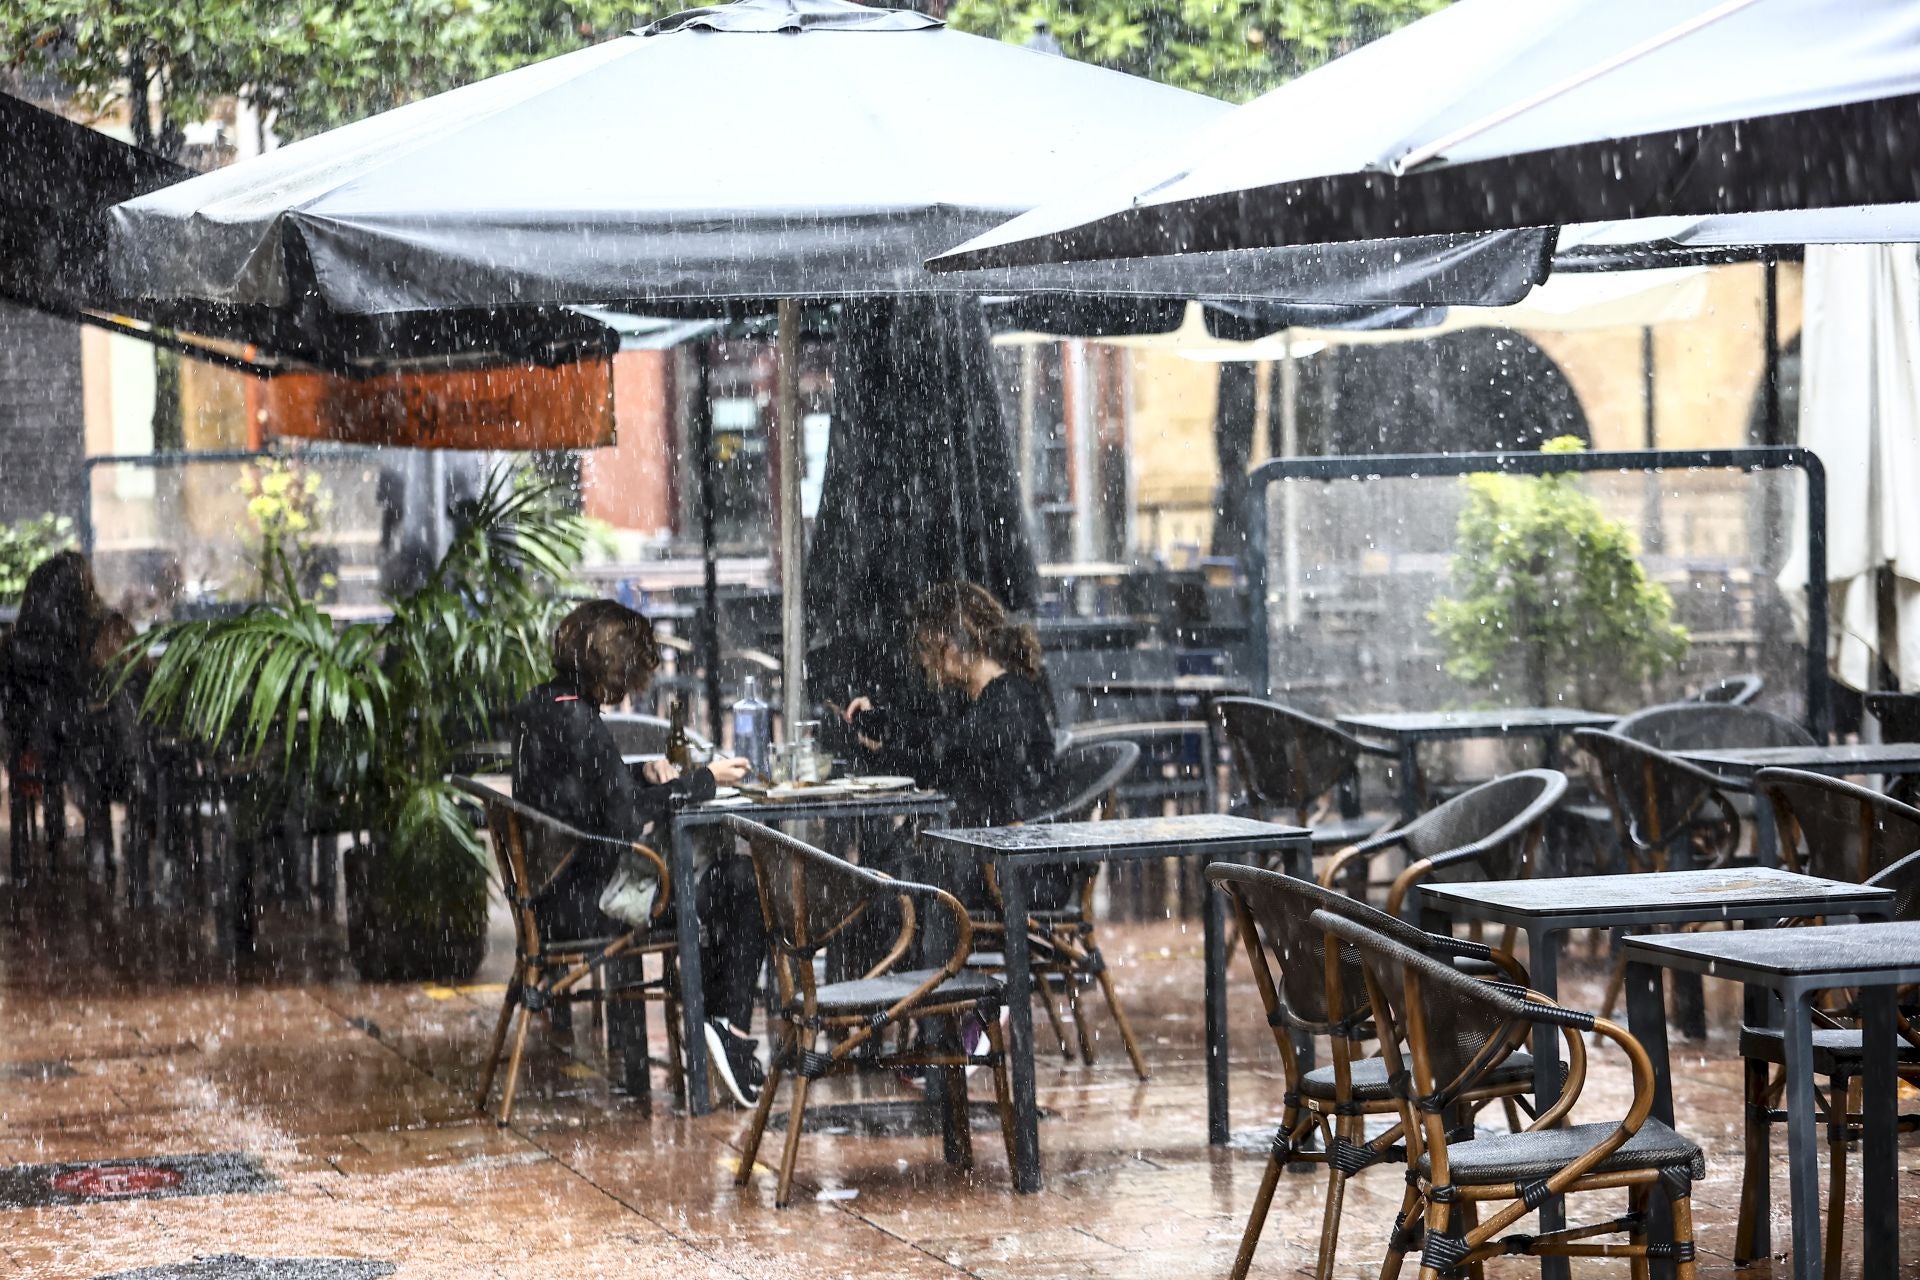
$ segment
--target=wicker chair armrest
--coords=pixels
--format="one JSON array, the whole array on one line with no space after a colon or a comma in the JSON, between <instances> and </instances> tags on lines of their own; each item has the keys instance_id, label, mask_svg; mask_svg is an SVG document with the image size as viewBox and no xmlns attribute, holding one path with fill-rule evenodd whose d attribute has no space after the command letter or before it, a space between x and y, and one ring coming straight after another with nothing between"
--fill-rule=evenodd
<instances>
[{"instance_id":1,"label":"wicker chair armrest","mask_svg":"<svg viewBox=\"0 0 1920 1280\"><path fill-rule=\"evenodd\" d=\"M1349 863L1356 860L1367 859L1402 845L1405 836L1399 831L1393 831L1372 837L1365 841L1345 847L1337 852L1319 878L1322 887L1334 888Z\"/></svg>"}]
</instances>

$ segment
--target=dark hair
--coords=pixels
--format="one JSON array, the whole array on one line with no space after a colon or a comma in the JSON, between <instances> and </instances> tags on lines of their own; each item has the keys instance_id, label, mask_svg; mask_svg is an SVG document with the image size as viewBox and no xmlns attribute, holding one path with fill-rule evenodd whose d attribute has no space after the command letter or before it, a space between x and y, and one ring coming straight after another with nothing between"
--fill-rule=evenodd
<instances>
[{"instance_id":1,"label":"dark hair","mask_svg":"<svg viewBox=\"0 0 1920 1280\"><path fill-rule=\"evenodd\" d=\"M916 644L936 641L952 645L964 654L987 656L1011 671L1033 680L1043 680L1040 645L1032 626L1015 622L996 598L982 586L967 580L937 583L922 594L911 610L912 635Z\"/></svg>"},{"instance_id":2,"label":"dark hair","mask_svg":"<svg viewBox=\"0 0 1920 1280\"><path fill-rule=\"evenodd\" d=\"M14 632L18 638L52 641L71 646L71 652L83 658L92 645L93 634L104 611L87 558L78 551L68 550L54 554L31 571L24 587Z\"/></svg>"},{"instance_id":3,"label":"dark hair","mask_svg":"<svg viewBox=\"0 0 1920 1280\"><path fill-rule=\"evenodd\" d=\"M643 688L662 662L651 624L644 615L613 600L603 599L584 603L570 612L556 628L553 644L553 662L558 674L575 679L586 694L598 703L612 703L628 692Z\"/></svg>"}]
</instances>

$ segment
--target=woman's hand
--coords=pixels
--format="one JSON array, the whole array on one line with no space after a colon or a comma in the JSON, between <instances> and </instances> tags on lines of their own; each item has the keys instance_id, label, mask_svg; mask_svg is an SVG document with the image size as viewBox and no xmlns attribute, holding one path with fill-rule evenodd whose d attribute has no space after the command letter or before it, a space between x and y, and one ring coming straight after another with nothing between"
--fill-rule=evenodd
<instances>
[{"instance_id":1,"label":"woman's hand","mask_svg":"<svg viewBox=\"0 0 1920 1280\"><path fill-rule=\"evenodd\" d=\"M869 697L863 695L853 698L849 703L840 713L844 722L850 725L855 717L859 712L873 710L873 703Z\"/></svg>"},{"instance_id":2,"label":"woman's hand","mask_svg":"<svg viewBox=\"0 0 1920 1280\"><path fill-rule=\"evenodd\" d=\"M750 761L741 757L716 757L706 766L718 785L730 785L738 782L748 775L751 769Z\"/></svg>"},{"instance_id":3,"label":"woman's hand","mask_svg":"<svg viewBox=\"0 0 1920 1280\"><path fill-rule=\"evenodd\" d=\"M663 759L645 761L642 770L643 776L648 783L655 785L662 785L679 778L680 772L678 767Z\"/></svg>"}]
</instances>

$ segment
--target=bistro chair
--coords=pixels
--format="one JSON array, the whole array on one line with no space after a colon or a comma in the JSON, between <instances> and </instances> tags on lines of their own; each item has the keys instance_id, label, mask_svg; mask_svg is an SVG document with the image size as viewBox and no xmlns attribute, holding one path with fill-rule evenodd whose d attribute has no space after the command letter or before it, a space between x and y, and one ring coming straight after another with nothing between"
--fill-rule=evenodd
<instances>
[{"instance_id":1,"label":"bistro chair","mask_svg":"<svg viewBox=\"0 0 1920 1280\"><path fill-rule=\"evenodd\" d=\"M1214 701L1214 720L1229 750L1235 775L1245 793L1245 803L1234 810L1259 816L1280 814L1295 825L1310 828L1316 852L1328 852L1366 839L1377 832L1386 819L1345 812L1344 803L1356 776L1361 757L1370 755L1398 761L1396 749L1357 737L1324 720L1264 699L1228 696Z\"/></svg>"},{"instance_id":2,"label":"bistro chair","mask_svg":"<svg viewBox=\"0 0 1920 1280\"><path fill-rule=\"evenodd\" d=\"M472 779L456 775L451 782L483 808L502 890L513 916L515 959L476 1097L475 1109L485 1111L510 1030L514 1035L496 1120L503 1127L510 1122L529 1026L535 1014L552 1019L553 1009L579 1003L664 1002L670 1051L666 1063L675 1095L685 1102L685 1085L679 1037L680 1009L676 943L670 920L664 920L671 903L672 886L667 862L647 846L584 833ZM549 938L538 922L533 903L575 856L595 843L639 856L659 881L648 929L635 928L590 938ZM605 965L618 958L641 966L632 979L610 984L598 980ZM661 957L661 976L647 980L644 965L648 954Z\"/></svg>"},{"instance_id":3,"label":"bistro chair","mask_svg":"<svg viewBox=\"0 0 1920 1280\"><path fill-rule=\"evenodd\" d=\"M1814 745L1815 737L1800 724L1756 707L1723 702L1692 701L1652 706L1620 719L1611 732L1668 752L1738 748L1766 748Z\"/></svg>"},{"instance_id":4,"label":"bistro chair","mask_svg":"<svg viewBox=\"0 0 1920 1280\"><path fill-rule=\"evenodd\" d=\"M1421 881L1474 879L1511 880L1530 876L1535 873L1549 815L1567 791L1569 779L1557 770L1535 769L1521 771L1481 783L1394 829L1339 852L1322 873L1320 883L1333 888L1353 869L1389 853L1403 853L1408 861L1389 886L1385 902L1386 913L1400 916L1407 893Z\"/></svg>"},{"instance_id":5,"label":"bistro chair","mask_svg":"<svg viewBox=\"0 0 1920 1280\"><path fill-rule=\"evenodd\" d=\"M1095 933L1093 898L1101 864L1048 869L1033 879L1028 920L1032 982L1065 1059L1073 1056L1052 987L1063 987L1072 1017L1081 1060L1090 1067L1095 1061L1094 1045L1081 1007L1081 987L1088 983L1097 983L1137 1076L1145 1081L1151 1074L1117 993ZM1132 741L1075 741L1058 757L1051 780L1025 822L1086 821L1112 809L1117 788L1136 770L1142 751ZM997 972L1004 963L1004 906L995 883L989 878L992 912L975 921L976 952L970 964Z\"/></svg>"},{"instance_id":6,"label":"bistro chair","mask_svg":"<svg viewBox=\"0 0 1920 1280\"><path fill-rule=\"evenodd\" d=\"M1397 1275L1403 1256L1420 1242L1422 1277L1457 1277L1503 1255L1579 1258L1630 1257L1642 1277L1649 1259L1673 1259L1680 1280L1696 1275L1690 1192L1706 1170L1701 1148L1651 1116L1655 1087L1652 1064L1644 1048L1627 1030L1602 1017L1562 1007L1523 986L1477 980L1442 959L1332 911L1316 911L1312 925L1359 949L1385 1064L1406 1136L1409 1186L1381 1275ZM1618 1045L1628 1059L1634 1091L1620 1121L1564 1125L1582 1084L1569 1079L1556 1102L1523 1131L1456 1141L1446 1114L1511 1056L1512 1046L1539 1024L1559 1028L1572 1041L1588 1030ZM1621 1188L1629 1193L1625 1214L1531 1236L1504 1233L1547 1201L1564 1195ZM1672 1207L1672 1243L1649 1240L1648 1199L1658 1188ZM1590 1243L1596 1236L1627 1233L1628 1245ZM1346 966L1327 966L1335 980Z\"/></svg>"},{"instance_id":7,"label":"bistro chair","mask_svg":"<svg viewBox=\"0 0 1920 1280\"><path fill-rule=\"evenodd\" d=\"M1920 742L1920 693L1884 691L1864 694L1864 707L1879 723L1882 740L1888 742ZM1890 781L1888 792L1909 803L1920 802L1920 775L1907 774Z\"/></svg>"},{"instance_id":8,"label":"bistro chair","mask_svg":"<svg viewBox=\"0 0 1920 1280\"><path fill-rule=\"evenodd\" d=\"M1595 761L1600 787L1610 810L1624 871L1636 874L1728 865L1740 846L1744 821L1727 793L1730 783L1721 776L1652 745L1608 730L1578 729L1574 741ZM1613 939L1613 964L1601 1005L1601 1016L1611 1017L1624 988L1625 958L1617 930Z\"/></svg>"},{"instance_id":9,"label":"bistro chair","mask_svg":"<svg viewBox=\"0 0 1920 1280\"><path fill-rule=\"evenodd\" d=\"M727 829L747 843L754 865L776 987L774 1044L767 1074L738 1167L737 1185L748 1183L781 1081L791 1080L786 1139L778 1175L775 1206L788 1205L810 1083L828 1075L859 1070L889 1072L909 1066L945 1069L949 1121L971 1166L966 1067L989 1065L1011 1166L1013 1159L1013 1115L998 1011L1004 998L997 978L966 966L974 942L972 920L958 899L936 887L891 879L736 815L728 815ZM899 903L900 928L880 962L857 979L821 983L813 959L875 905L890 900ZM984 1056L934 1048L886 1050L879 1038L888 1027L938 1020L947 1024L957 1044L963 1016L979 1016L990 1048ZM919 949L920 934L934 912L951 913L956 942L936 967L898 969L900 963ZM824 1053L818 1048L822 1035L830 1041Z\"/></svg>"},{"instance_id":10,"label":"bistro chair","mask_svg":"<svg viewBox=\"0 0 1920 1280\"><path fill-rule=\"evenodd\" d=\"M1208 868L1206 877L1229 896L1286 1079L1282 1119L1271 1143L1266 1169L1247 1221L1232 1277L1244 1280L1259 1242L1282 1171L1295 1162L1325 1164L1329 1175L1315 1276L1324 1280L1332 1273L1346 1181L1374 1164L1404 1160L1405 1127L1400 1123L1365 1141L1366 1116L1399 1114L1385 1058L1365 1053L1378 1031L1353 949L1340 948L1338 964L1330 960L1324 932L1310 923L1315 911L1328 911L1367 926L1446 963L1469 964L1523 984L1527 973L1508 955L1480 943L1426 933L1376 909L1310 882L1254 867L1218 863ZM1501 1098L1514 1124L1532 1089L1532 1060L1515 1037L1477 1086L1460 1097L1463 1109ZM1303 1071L1294 1035L1325 1037L1331 1042L1332 1065ZM1569 1037L1569 1077L1576 1092L1584 1078L1585 1049L1576 1034ZM1317 1130L1321 1140L1316 1150L1308 1141Z\"/></svg>"},{"instance_id":11,"label":"bistro chair","mask_svg":"<svg viewBox=\"0 0 1920 1280\"><path fill-rule=\"evenodd\" d=\"M1745 705L1752 703L1764 689L1764 681L1760 675L1752 673L1741 673L1710 681L1701 687L1688 701L1698 703Z\"/></svg>"}]
</instances>

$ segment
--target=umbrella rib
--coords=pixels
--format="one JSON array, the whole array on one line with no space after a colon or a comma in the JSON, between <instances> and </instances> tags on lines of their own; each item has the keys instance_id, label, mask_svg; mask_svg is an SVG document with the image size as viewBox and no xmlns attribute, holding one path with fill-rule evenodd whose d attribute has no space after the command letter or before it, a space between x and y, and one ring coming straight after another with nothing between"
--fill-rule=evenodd
<instances>
[{"instance_id":1,"label":"umbrella rib","mask_svg":"<svg viewBox=\"0 0 1920 1280\"><path fill-rule=\"evenodd\" d=\"M1398 177L1442 156L1447 150L1602 77L1644 56L1662 49L1752 5L1757 0L1726 0L1721 4L1624 50L1613 56L1543 90L1413 149L1389 164L1390 171Z\"/></svg>"}]
</instances>

